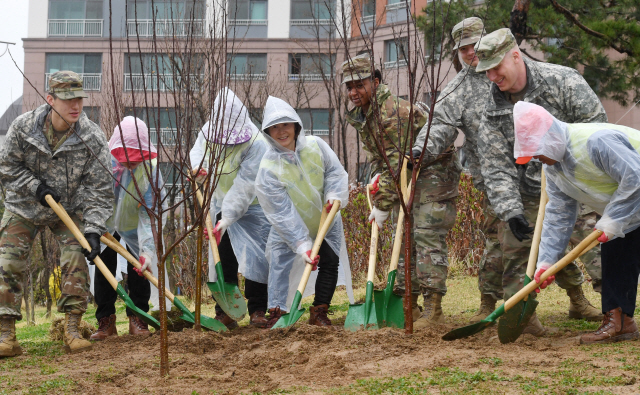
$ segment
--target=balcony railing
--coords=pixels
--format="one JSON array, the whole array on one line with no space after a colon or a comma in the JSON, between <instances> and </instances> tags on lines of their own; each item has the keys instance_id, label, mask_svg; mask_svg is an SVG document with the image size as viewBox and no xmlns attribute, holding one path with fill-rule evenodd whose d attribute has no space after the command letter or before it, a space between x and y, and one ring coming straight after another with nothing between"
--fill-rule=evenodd
<instances>
[{"instance_id":1,"label":"balcony railing","mask_svg":"<svg viewBox=\"0 0 640 395\"><path fill-rule=\"evenodd\" d=\"M146 73L144 74L124 74L124 87L125 91L153 91L173 91L177 89L184 89L181 75L171 74L160 74ZM200 81L204 80L204 75L199 75L194 74L189 75L191 83L192 89L198 89Z\"/></svg>"},{"instance_id":2,"label":"balcony railing","mask_svg":"<svg viewBox=\"0 0 640 395\"><path fill-rule=\"evenodd\" d=\"M312 131L311 129L311 134L317 136L329 135L329 130L327 129L313 129Z\"/></svg>"},{"instance_id":3,"label":"balcony railing","mask_svg":"<svg viewBox=\"0 0 640 395\"><path fill-rule=\"evenodd\" d=\"M266 26L267 24L267 20L265 19L233 19L229 20L229 25L240 26Z\"/></svg>"},{"instance_id":4,"label":"balcony railing","mask_svg":"<svg viewBox=\"0 0 640 395\"><path fill-rule=\"evenodd\" d=\"M387 69L391 69L396 68L405 67L407 64L406 60L402 59L404 60L400 60L394 61L384 62L384 68Z\"/></svg>"},{"instance_id":5,"label":"balcony railing","mask_svg":"<svg viewBox=\"0 0 640 395\"><path fill-rule=\"evenodd\" d=\"M158 129L150 129L150 139L153 144L157 146L158 144L158 137L159 135L163 145L168 146L175 146L177 141L177 130L172 128L161 128L158 134Z\"/></svg>"},{"instance_id":6,"label":"balcony railing","mask_svg":"<svg viewBox=\"0 0 640 395\"><path fill-rule=\"evenodd\" d=\"M101 91L101 73L79 73L79 75L83 80L83 89L86 91ZM52 73L45 73L45 90L48 91L49 89L49 79Z\"/></svg>"},{"instance_id":7,"label":"balcony railing","mask_svg":"<svg viewBox=\"0 0 640 395\"><path fill-rule=\"evenodd\" d=\"M48 19L48 37L102 37L103 33L103 19Z\"/></svg>"},{"instance_id":8,"label":"balcony railing","mask_svg":"<svg viewBox=\"0 0 640 395\"><path fill-rule=\"evenodd\" d=\"M288 74L288 80L291 81L323 81L323 74ZM327 74L325 78L331 78L331 74Z\"/></svg>"},{"instance_id":9,"label":"balcony railing","mask_svg":"<svg viewBox=\"0 0 640 395\"><path fill-rule=\"evenodd\" d=\"M399 2L386 5L386 10L389 11L402 9L407 8L410 6L411 2L407 0L402 0Z\"/></svg>"},{"instance_id":10,"label":"balcony railing","mask_svg":"<svg viewBox=\"0 0 640 395\"><path fill-rule=\"evenodd\" d=\"M290 21L290 25L293 26L326 26L331 25L331 20L329 19L294 19Z\"/></svg>"},{"instance_id":11,"label":"balcony railing","mask_svg":"<svg viewBox=\"0 0 640 395\"><path fill-rule=\"evenodd\" d=\"M375 15L371 15L369 16L363 16L362 19L362 24L371 23L375 22Z\"/></svg>"},{"instance_id":12,"label":"balcony railing","mask_svg":"<svg viewBox=\"0 0 640 395\"><path fill-rule=\"evenodd\" d=\"M266 80L266 73L264 74L254 74L250 73L248 74L230 74L230 80L241 81L262 81Z\"/></svg>"},{"instance_id":13,"label":"balcony railing","mask_svg":"<svg viewBox=\"0 0 640 395\"><path fill-rule=\"evenodd\" d=\"M158 37L186 37L190 35L199 37L204 35L205 20L155 19L155 35ZM154 21L151 19L127 20L127 33L129 36L152 37L154 32Z\"/></svg>"}]
</instances>

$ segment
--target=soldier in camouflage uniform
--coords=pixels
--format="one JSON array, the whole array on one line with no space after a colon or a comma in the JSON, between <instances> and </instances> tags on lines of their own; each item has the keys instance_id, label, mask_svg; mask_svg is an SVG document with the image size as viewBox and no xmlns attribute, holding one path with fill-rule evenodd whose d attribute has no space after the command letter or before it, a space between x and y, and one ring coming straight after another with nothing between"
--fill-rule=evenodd
<instances>
[{"instance_id":1,"label":"soldier in camouflage uniform","mask_svg":"<svg viewBox=\"0 0 640 395\"><path fill-rule=\"evenodd\" d=\"M6 190L5 211L0 224L0 356L7 357L22 354L15 336L15 321L21 319L22 284L27 257L36 235L46 226L53 232L61 248L60 266L62 271L61 296L57 303L58 311L65 313L64 345L67 352L91 350L91 343L83 339L78 330L82 315L86 310L89 292L87 259L91 260L98 255L100 248L99 237L106 231L105 222L112 215L113 194L109 172L104 166L111 162L105 135L82 111L82 101L85 96L81 79L75 72L61 71L50 75L47 103L18 117L10 126L4 144L0 150L0 180ZM44 199L48 194L62 205L85 235L91 246L91 251L84 250Z\"/></svg>"},{"instance_id":2,"label":"soldier in camouflage uniform","mask_svg":"<svg viewBox=\"0 0 640 395\"><path fill-rule=\"evenodd\" d=\"M561 66L524 59L509 29L505 28L496 31L482 38L476 52L479 60L476 72L486 71L488 79L493 82L480 125L478 147L481 169L490 203L496 215L502 221L497 225L498 235L503 251L502 265L488 270L501 275L505 300L516 293L522 286L531 243L528 234L533 230L528 224L534 224L539 204L541 168L540 163L530 163L524 166L516 165L513 156L513 106L519 99L541 105L557 118L565 122L606 122L607 118L602 104L583 78L576 70ZM559 285L566 290L570 300L570 317L597 320L602 319L602 314L589 303L582 291L583 276L581 271L573 262L555 277ZM544 329L534 315L532 322L537 329L532 328L532 334L544 334ZM592 277L601 277L597 271L590 270Z\"/></svg>"},{"instance_id":3,"label":"soldier in camouflage uniform","mask_svg":"<svg viewBox=\"0 0 640 395\"><path fill-rule=\"evenodd\" d=\"M376 70L372 73L372 61L366 53L343 63L342 68L349 98L357 106L347 114L347 121L358 131L372 165L373 183L378 188L373 197L374 205L370 220L374 219L380 228L392 210L400 205L395 185L377 148L375 138L383 145L392 168L397 169L401 155L413 146L413 141L406 141L411 129L415 137L427 121L427 112L420 106L411 107L410 103L391 94L387 86L380 83L380 73ZM441 307L441 301L446 292L446 281L448 270L446 235L456 221L455 198L458 194L458 185L461 167L455 152L451 151L421 170L415 186L416 193L412 209L414 213L412 233L412 282L414 314L417 328L433 323L445 322ZM395 293L404 293L404 261L401 257L398 269L398 280ZM416 305L419 293L424 295L425 312L421 314ZM413 123L409 125L410 111L413 111Z\"/></svg>"}]
</instances>

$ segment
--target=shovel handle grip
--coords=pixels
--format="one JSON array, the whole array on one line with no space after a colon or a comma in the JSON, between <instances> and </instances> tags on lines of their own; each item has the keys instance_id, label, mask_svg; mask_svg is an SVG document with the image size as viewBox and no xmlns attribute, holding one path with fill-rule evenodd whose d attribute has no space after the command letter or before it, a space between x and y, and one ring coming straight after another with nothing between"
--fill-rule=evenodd
<instances>
[{"instance_id":1,"label":"shovel handle grip","mask_svg":"<svg viewBox=\"0 0 640 395\"><path fill-rule=\"evenodd\" d=\"M379 234L379 229L375 221L372 224L370 249L369 256L368 269L367 278L367 282L373 282L375 274L376 263L377 259L377 249ZM371 185L367 185L366 191L367 195L367 198L369 205L370 210L372 207L370 195Z\"/></svg>"},{"instance_id":2,"label":"shovel handle grip","mask_svg":"<svg viewBox=\"0 0 640 395\"><path fill-rule=\"evenodd\" d=\"M101 242L118 253L122 256L137 269L140 269L142 266L139 262L134 256L127 251L125 247L121 244L107 231L101 238ZM159 288L158 281L149 271L145 270L143 273L144 277L148 279L156 288ZM172 303L175 297L169 290L165 288L165 296L170 299Z\"/></svg>"},{"instance_id":3,"label":"shovel handle grip","mask_svg":"<svg viewBox=\"0 0 640 395\"><path fill-rule=\"evenodd\" d=\"M214 260L216 263L220 261L220 258L218 250L215 236L213 232L214 228L209 214L206 215L205 221L205 225L208 233L209 239L209 243L213 253ZM197 199L201 207L203 207L204 199L200 189L196 189L196 195Z\"/></svg>"},{"instance_id":4,"label":"shovel handle grip","mask_svg":"<svg viewBox=\"0 0 640 395\"><path fill-rule=\"evenodd\" d=\"M585 252L597 245L597 239L603 232L599 230L595 230L564 257L544 272L540 278L541 283L549 277L554 275ZM504 305L505 311L509 310L511 308L526 296L539 287L539 284L535 281L531 281L531 282L506 301Z\"/></svg>"},{"instance_id":5,"label":"shovel handle grip","mask_svg":"<svg viewBox=\"0 0 640 395\"><path fill-rule=\"evenodd\" d=\"M543 168L541 175L541 194L539 208L536 220L532 242L526 272L527 276L532 279L535 272L541 236L545 214L545 210L546 204L549 200L546 192L546 179L544 170Z\"/></svg>"},{"instance_id":6,"label":"shovel handle grip","mask_svg":"<svg viewBox=\"0 0 640 395\"><path fill-rule=\"evenodd\" d=\"M63 207L52 198L51 195L46 195L45 199L49 205L68 228L83 248L90 251L91 247L84 236ZM105 265L99 256L97 256L93 261L97 267L113 288L115 290L118 286L118 282Z\"/></svg>"},{"instance_id":7,"label":"shovel handle grip","mask_svg":"<svg viewBox=\"0 0 640 395\"><path fill-rule=\"evenodd\" d=\"M402 242L404 231L404 221L405 213L400 206L397 222L395 235L390 264L389 268L389 272L397 269L398 264L401 251ZM412 183L405 187L407 178L406 171L406 166L407 160L403 164L403 171L401 175L401 188L404 198L405 204L408 204L409 196L412 190Z\"/></svg>"}]
</instances>

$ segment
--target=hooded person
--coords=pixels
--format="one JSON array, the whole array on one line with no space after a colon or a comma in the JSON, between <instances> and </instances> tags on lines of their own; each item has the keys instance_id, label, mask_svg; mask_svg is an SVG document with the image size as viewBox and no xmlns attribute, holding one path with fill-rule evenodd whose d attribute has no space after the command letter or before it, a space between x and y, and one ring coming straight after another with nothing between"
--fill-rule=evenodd
<instances>
[{"instance_id":1,"label":"hooded person","mask_svg":"<svg viewBox=\"0 0 640 395\"><path fill-rule=\"evenodd\" d=\"M327 316L330 304L337 285L345 285L350 302L354 303L350 271L341 216L336 216L323 241L317 258L312 262L310 254L319 226L324 203L332 204L339 199L342 209L348 202L348 176L337 156L323 139L313 136L305 136L302 121L294 109L282 99L269 96L264 109L263 132L270 146L262 159L256 180L256 193L268 219L272 226L267 245L266 253L269 264L269 327L274 326L281 314L299 308L292 305L294 296L307 263L317 265L318 270L312 272L302 297L316 293L310 312L309 325L330 326L331 322Z\"/></svg>"},{"instance_id":2,"label":"hooded person","mask_svg":"<svg viewBox=\"0 0 640 395\"><path fill-rule=\"evenodd\" d=\"M581 336L581 344L601 343L635 339L639 337L638 329L633 318L640 270L640 175L640 131L623 126L604 123L578 123L570 124L559 121L543 108L532 103L518 102L514 108L515 141L514 146L514 156L517 164L527 164L531 159L542 161L547 177L547 193L550 199L546 207L535 278L539 284L541 274L562 257L578 215L578 203L586 203L603 216L594 227L604 232L598 240L602 243L602 309L604 316L602 325L595 332ZM549 277L540 287L544 288L555 279Z\"/></svg>"},{"instance_id":3,"label":"hooded person","mask_svg":"<svg viewBox=\"0 0 640 395\"><path fill-rule=\"evenodd\" d=\"M211 118L202 128L190 153L191 166L198 182L202 182L210 169L217 167L217 185L213 193L210 212L216 224L214 232L218 245L225 282L238 285L238 271L245 277L245 293L251 325L262 328L266 327L268 265L265 253L267 238L271 227L256 197L255 190L255 181L261 159L268 146L267 142L250 118L247 109L233 91L227 88L219 93L215 100ZM216 304L216 318L230 329L237 327L237 323ZM209 253L209 281L216 281L215 262L210 248Z\"/></svg>"}]
</instances>

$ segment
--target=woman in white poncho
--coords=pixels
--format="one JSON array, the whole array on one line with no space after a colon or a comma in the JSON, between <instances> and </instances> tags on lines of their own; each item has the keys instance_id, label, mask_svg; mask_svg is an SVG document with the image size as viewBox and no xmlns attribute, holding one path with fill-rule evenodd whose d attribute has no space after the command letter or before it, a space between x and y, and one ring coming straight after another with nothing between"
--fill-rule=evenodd
<instances>
[{"instance_id":1,"label":"woman in white poncho","mask_svg":"<svg viewBox=\"0 0 640 395\"><path fill-rule=\"evenodd\" d=\"M215 225L214 234L218 245L225 282L238 285L238 271L245 277L245 293L251 325L262 328L266 326L268 264L264 253L270 226L255 195L255 181L260 161L267 148L267 143L259 130L250 119L246 108L234 92L227 88L219 93L215 100L211 118L202 128L190 153L191 166L198 182L202 182L210 171L217 169L217 184L213 194L210 211ZM237 323L216 304L216 318L231 329L237 327ZM215 263L210 249L209 256L209 281L216 281Z\"/></svg>"},{"instance_id":2,"label":"woman in white poncho","mask_svg":"<svg viewBox=\"0 0 640 395\"><path fill-rule=\"evenodd\" d=\"M157 165L157 150L149 140L149 132L145 122L128 115L116 126L108 145L112 155L112 169L114 177L114 213L107 223L107 227L111 233L118 234L126 243L128 249L143 265L142 270L150 270L157 279L158 274L157 255L149 215L141 203L157 212L159 207L166 209L164 183ZM92 336L92 340L100 340L113 335L117 335L115 309L116 293L99 270L94 272L94 292L97 305L96 316L98 320L98 331ZM127 264L129 295L136 306L143 311L148 312L150 298L155 310L159 309L159 292L142 276L142 272ZM137 317L127 308L130 334L149 334L147 324ZM115 259L106 259L105 263L114 276L117 264ZM111 253L108 249L102 252L101 256ZM166 299L168 309L172 305ZM154 190L161 190L158 196Z\"/></svg>"},{"instance_id":3,"label":"woman in white poncho","mask_svg":"<svg viewBox=\"0 0 640 395\"><path fill-rule=\"evenodd\" d=\"M536 272L534 278L539 284L542 273L561 258L568 243L577 217L579 202L594 208L603 217L596 223L595 228L604 232L598 239L602 243L602 310L604 314L603 322L599 329L580 338L582 344L603 343L637 339L640 335L633 317L635 310L640 261L640 131L623 126L603 123L569 124L559 121L543 108L532 103L518 102L514 108L515 137L514 154L517 164L523 164L534 158L542 162L547 176L547 193L550 199L546 206ZM540 285L542 289L555 279L551 276Z\"/></svg>"},{"instance_id":4,"label":"woman in white poncho","mask_svg":"<svg viewBox=\"0 0 640 395\"><path fill-rule=\"evenodd\" d=\"M315 293L315 299L311 308L309 324L329 327L331 322L326 315L337 285L346 284L349 298L353 304L353 294L351 286L351 274L348 261L341 216L337 215L320 248L319 257L312 262L310 254L319 225L323 204L339 200L343 208L348 203L348 176L336 155L322 139L312 136L305 136L301 119L292 107L281 99L269 97L264 109L263 130L270 147L261 161L256 182L256 190L258 198L272 227L267 244L266 254L270 264L269 279L269 328L276 323L280 315L299 306L290 306L306 263L317 265L318 269L312 273L303 296Z\"/></svg>"}]
</instances>

